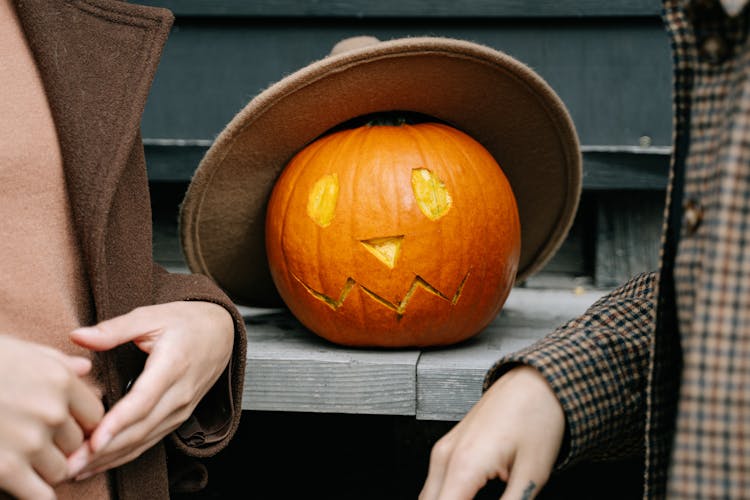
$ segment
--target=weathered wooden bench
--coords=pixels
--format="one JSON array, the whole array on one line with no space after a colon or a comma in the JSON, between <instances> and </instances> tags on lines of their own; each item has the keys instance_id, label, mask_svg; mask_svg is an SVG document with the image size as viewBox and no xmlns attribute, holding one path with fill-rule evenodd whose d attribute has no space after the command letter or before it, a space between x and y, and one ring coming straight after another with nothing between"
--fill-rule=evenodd
<instances>
[{"instance_id":1,"label":"weathered wooden bench","mask_svg":"<svg viewBox=\"0 0 750 500\"><path fill-rule=\"evenodd\" d=\"M597 290L588 290L578 287L565 290L555 289L514 288L501 312L492 324L479 335L463 343L441 348L394 350L351 348L335 345L304 328L288 311L243 308L248 328L248 362L242 408L255 410L396 415L410 415L422 420L459 420L480 397L483 377L488 368L503 355L530 344L564 322L582 312L604 292Z\"/></svg>"}]
</instances>

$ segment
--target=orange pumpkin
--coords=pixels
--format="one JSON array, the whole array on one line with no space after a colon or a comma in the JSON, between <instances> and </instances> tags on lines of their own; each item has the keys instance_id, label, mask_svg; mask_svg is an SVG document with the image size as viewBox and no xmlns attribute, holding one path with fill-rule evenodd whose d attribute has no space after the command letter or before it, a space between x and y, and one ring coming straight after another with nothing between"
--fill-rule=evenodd
<instances>
[{"instance_id":1,"label":"orange pumpkin","mask_svg":"<svg viewBox=\"0 0 750 500\"><path fill-rule=\"evenodd\" d=\"M515 198L506 177L493 157L476 141L459 130L436 122L410 125L366 125L325 135L304 148L289 162L274 187L267 209L266 244L271 275L281 296L292 313L311 331L335 343L353 346L401 347L449 345L476 335L498 314L514 283L520 254L520 225Z\"/></svg>"}]
</instances>

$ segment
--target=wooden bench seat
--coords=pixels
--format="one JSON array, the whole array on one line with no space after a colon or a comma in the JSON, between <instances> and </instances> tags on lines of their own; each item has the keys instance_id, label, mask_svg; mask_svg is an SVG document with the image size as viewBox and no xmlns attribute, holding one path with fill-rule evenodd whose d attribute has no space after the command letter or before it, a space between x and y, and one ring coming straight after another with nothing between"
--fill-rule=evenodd
<instances>
[{"instance_id":1,"label":"wooden bench seat","mask_svg":"<svg viewBox=\"0 0 750 500\"><path fill-rule=\"evenodd\" d=\"M489 327L479 335L463 343L441 348L394 350L349 348L330 343L307 330L286 310L241 308L248 327L248 360L242 409L252 410L397 415L412 415L421 420L459 420L479 398L485 372L499 357L530 344L564 322L581 313L606 291L602 290L528 288L517 287L513 289L502 311Z\"/></svg>"}]
</instances>

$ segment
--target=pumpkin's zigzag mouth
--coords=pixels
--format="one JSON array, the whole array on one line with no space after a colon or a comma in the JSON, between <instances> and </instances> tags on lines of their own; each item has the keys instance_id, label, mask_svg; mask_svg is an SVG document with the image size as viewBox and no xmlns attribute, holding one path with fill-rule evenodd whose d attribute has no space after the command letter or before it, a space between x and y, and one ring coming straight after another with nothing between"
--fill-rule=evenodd
<instances>
[{"instance_id":1,"label":"pumpkin's zigzag mouth","mask_svg":"<svg viewBox=\"0 0 750 500\"><path fill-rule=\"evenodd\" d=\"M399 318L403 316L412 297L417 290L421 288L438 297L455 305L459 300L464 286L470 274L470 271L465 275L452 297L445 294L432 285L427 280L416 274L402 300L395 302L390 301L358 282L353 277L348 277L338 297L334 298L312 288L293 272L292 275L312 296L329 306L331 309L336 310L343 306L349 294L355 286L359 287L364 293L383 306L395 312Z\"/></svg>"}]
</instances>

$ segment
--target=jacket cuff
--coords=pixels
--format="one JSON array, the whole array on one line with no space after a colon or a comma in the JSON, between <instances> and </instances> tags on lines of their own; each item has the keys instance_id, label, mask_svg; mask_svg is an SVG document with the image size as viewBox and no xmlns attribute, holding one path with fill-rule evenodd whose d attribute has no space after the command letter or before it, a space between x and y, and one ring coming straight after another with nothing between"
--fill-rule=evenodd
<instances>
[{"instance_id":1,"label":"jacket cuff","mask_svg":"<svg viewBox=\"0 0 750 500\"><path fill-rule=\"evenodd\" d=\"M566 419L566 434L555 468L563 468L582 460L612 459L633 455L643 450L645 411L645 392L648 370L650 341L653 330L655 306L655 273L640 275L595 303L580 317L569 322L525 349L501 358L486 374L483 391L511 368L520 364L532 366L545 377L562 405Z\"/></svg>"},{"instance_id":2,"label":"jacket cuff","mask_svg":"<svg viewBox=\"0 0 750 500\"><path fill-rule=\"evenodd\" d=\"M231 302L217 301L215 297L198 297L194 296L185 300L211 302L224 307L232 316L234 324L234 344L230 360L225 370L214 385L201 400L193 413L172 435L176 448L191 456L198 457L207 457L212 456L222 450L235 434L241 418L247 343L244 319Z\"/></svg>"},{"instance_id":3,"label":"jacket cuff","mask_svg":"<svg viewBox=\"0 0 750 500\"><path fill-rule=\"evenodd\" d=\"M198 405L192 415L169 437L175 448L188 455L196 457L207 457L212 456L225 448L238 429L242 410L242 400L246 363L247 337L244 319L235 305L223 291L206 276L197 274L176 274L168 273L159 266L154 267L156 285L154 303L163 303L173 301L200 301L213 303L221 306L231 315L234 325L234 343L231 358L224 372Z\"/></svg>"}]
</instances>

